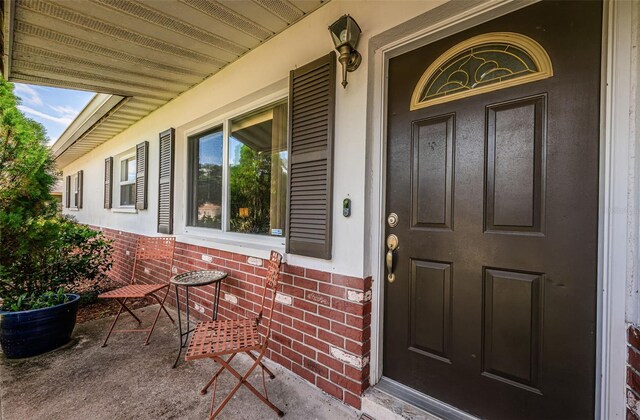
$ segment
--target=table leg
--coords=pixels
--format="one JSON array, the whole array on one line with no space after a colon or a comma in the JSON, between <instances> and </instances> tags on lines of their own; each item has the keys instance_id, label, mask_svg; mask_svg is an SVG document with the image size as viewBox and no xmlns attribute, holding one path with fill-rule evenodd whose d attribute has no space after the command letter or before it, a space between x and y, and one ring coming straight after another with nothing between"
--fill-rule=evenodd
<instances>
[{"instance_id":1,"label":"table leg","mask_svg":"<svg viewBox=\"0 0 640 420\"><path fill-rule=\"evenodd\" d=\"M177 312L179 331L179 349L178 354L172 368L174 368L177 366L181 353L183 346L183 337L181 321L180 307L179 296L179 289L178 285L175 285L176 301ZM187 323L187 327L188 329L188 325Z\"/></svg>"},{"instance_id":2,"label":"table leg","mask_svg":"<svg viewBox=\"0 0 640 420\"><path fill-rule=\"evenodd\" d=\"M188 342L189 335L191 328L190 318L189 297L189 286L185 286L186 318L186 323L187 329L186 334L186 338L183 346L186 346Z\"/></svg>"},{"instance_id":3,"label":"table leg","mask_svg":"<svg viewBox=\"0 0 640 420\"><path fill-rule=\"evenodd\" d=\"M219 301L221 285L221 281L217 281L215 284L214 296L214 300L212 314L212 320L217 320Z\"/></svg>"}]
</instances>

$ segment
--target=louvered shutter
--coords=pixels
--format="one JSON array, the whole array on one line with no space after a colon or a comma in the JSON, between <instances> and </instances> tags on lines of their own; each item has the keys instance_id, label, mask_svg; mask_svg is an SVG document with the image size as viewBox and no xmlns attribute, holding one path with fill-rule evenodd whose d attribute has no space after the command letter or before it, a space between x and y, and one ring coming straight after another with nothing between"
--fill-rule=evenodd
<instances>
[{"instance_id":1,"label":"louvered shutter","mask_svg":"<svg viewBox=\"0 0 640 420\"><path fill-rule=\"evenodd\" d=\"M112 209L112 195L113 173L113 157L109 157L105 159L104 184L104 209Z\"/></svg>"},{"instance_id":2,"label":"louvered shutter","mask_svg":"<svg viewBox=\"0 0 640 420\"><path fill-rule=\"evenodd\" d=\"M334 125L336 56L333 52L328 55L290 72L289 123L289 200L287 216L287 252L295 254L327 259L331 259L332 221L333 147Z\"/></svg>"},{"instance_id":3,"label":"louvered shutter","mask_svg":"<svg viewBox=\"0 0 640 420\"><path fill-rule=\"evenodd\" d=\"M171 128L159 134L159 177L158 210L158 232L165 234L173 234L173 185L174 163L174 146L175 130Z\"/></svg>"},{"instance_id":4,"label":"louvered shutter","mask_svg":"<svg viewBox=\"0 0 640 420\"><path fill-rule=\"evenodd\" d=\"M148 179L147 174L149 142L145 141L140 143L136 146L136 200L135 208L139 210L147 209L147 189Z\"/></svg>"},{"instance_id":5,"label":"louvered shutter","mask_svg":"<svg viewBox=\"0 0 640 420\"><path fill-rule=\"evenodd\" d=\"M71 206L71 176L67 176L66 179L66 186L65 190L66 194L65 200L66 204L66 208L70 208Z\"/></svg>"},{"instance_id":6,"label":"louvered shutter","mask_svg":"<svg viewBox=\"0 0 640 420\"><path fill-rule=\"evenodd\" d=\"M79 170L77 174L77 184L76 188L78 192L77 197L76 208L81 209L83 205L83 170Z\"/></svg>"}]
</instances>

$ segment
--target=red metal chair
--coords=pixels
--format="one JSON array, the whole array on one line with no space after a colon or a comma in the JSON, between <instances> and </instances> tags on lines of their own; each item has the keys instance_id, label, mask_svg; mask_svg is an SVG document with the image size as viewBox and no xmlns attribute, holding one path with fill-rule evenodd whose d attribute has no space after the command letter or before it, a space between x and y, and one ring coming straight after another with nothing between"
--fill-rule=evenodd
<instances>
[{"instance_id":1,"label":"red metal chair","mask_svg":"<svg viewBox=\"0 0 640 420\"><path fill-rule=\"evenodd\" d=\"M208 388L213 384L213 391L210 412L210 419L215 418L243 384L262 401L281 417L285 414L269 400L265 383L265 371L272 379L276 376L265 367L262 361L269 344L274 306L282 257L279 253L272 251L270 257L262 298L261 310L256 318L247 319L199 322L191 339L186 353L185 360L193 360L205 358L209 358L214 360L222 366L200 392L206 394ZM216 387L218 376L226 369L239 381L223 401L214 409ZM229 364L238 353L246 353L254 362L243 376ZM259 392L252 384L248 382L248 378L258 365L262 370L262 380L264 395ZM267 300L267 290L271 291L270 303L265 327L266 331L264 337L259 334L258 327L266 321L265 307ZM223 359L223 355L228 355L227 360ZM253 351L259 352L256 356Z\"/></svg>"},{"instance_id":2,"label":"red metal chair","mask_svg":"<svg viewBox=\"0 0 640 420\"><path fill-rule=\"evenodd\" d=\"M175 322L164 306L169 290L169 280L171 273L167 278L167 283L147 284L136 284L135 281L139 261L150 260L154 260L165 261L169 264L168 269L170 274L173 266L175 242L175 238L171 237L142 237L137 240L135 258L131 275L130 284L111 291L100 294L97 298L106 298L115 299L120 305L119 310L109 330L102 347L105 347L110 336L114 332L148 332L146 340L144 344L147 345L158 320L161 312L164 311L171 321ZM141 320L126 306L127 299L139 299L141 298L152 298L156 300L160 306L153 323L151 327L146 329L137 329L115 330L114 328L123 310L127 311L133 317L141 324ZM161 299L155 294L163 289L167 289Z\"/></svg>"}]
</instances>

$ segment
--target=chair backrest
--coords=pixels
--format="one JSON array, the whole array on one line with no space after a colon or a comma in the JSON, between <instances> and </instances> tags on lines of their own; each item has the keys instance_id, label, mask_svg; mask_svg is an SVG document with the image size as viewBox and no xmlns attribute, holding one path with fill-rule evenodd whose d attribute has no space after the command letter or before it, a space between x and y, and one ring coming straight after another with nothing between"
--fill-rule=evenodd
<instances>
[{"instance_id":1,"label":"chair backrest","mask_svg":"<svg viewBox=\"0 0 640 420\"><path fill-rule=\"evenodd\" d=\"M268 290L271 290L271 295L269 311L270 316L269 316L267 324L266 338L264 343L266 346L270 335L271 325L271 321L273 317L273 312L277 290L279 282L280 270L282 259L282 255L275 251L271 251L270 257L267 263L267 275L266 273L264 288L262 296L262 303L260 311L257 318L257 322L260 323L262 319L267 301L266 296Z\"/></svg>"},{"instance_id":2,"label":"chair backrest","mask_svg":"<svg viewBox=\"0 0 640 420\"><path fill-rule=\"evenodd\" d=\"M135 258L130 282L134 285L135 279L135 273L139 261L148 260L166 260L169 265L169 271L170 273L173 265L175 244L175 237L139 237L136 246ZM169 279L171 276L169 273Z\"/></svg>"}]
</instances>

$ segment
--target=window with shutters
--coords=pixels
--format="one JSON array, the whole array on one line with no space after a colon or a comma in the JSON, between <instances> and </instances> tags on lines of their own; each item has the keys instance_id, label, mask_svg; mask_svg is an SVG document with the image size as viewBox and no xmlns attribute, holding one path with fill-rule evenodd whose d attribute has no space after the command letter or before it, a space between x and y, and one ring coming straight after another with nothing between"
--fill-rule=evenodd
<instances>
[{"instance_id":1,"label":"window with shutters","mask_svg":"<svg viewBox=\"0 0 640 420\"><path fill-rule=\"evenodd\" d=\"M187 222L189 226L215 229L226 232L277 237L284 237L286 221L288 159L287 141L288 113L287 100L283 100L228 119L218 125L189 137L189 205Z\"/></svg>"}]
</instances>

